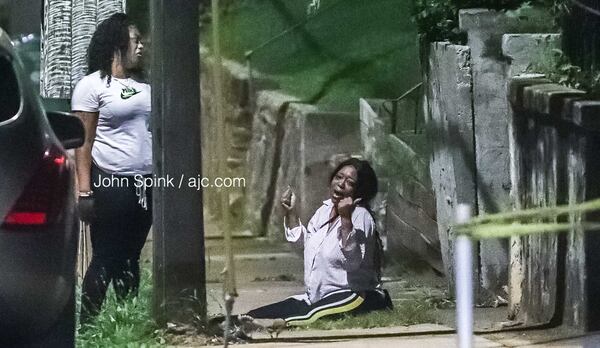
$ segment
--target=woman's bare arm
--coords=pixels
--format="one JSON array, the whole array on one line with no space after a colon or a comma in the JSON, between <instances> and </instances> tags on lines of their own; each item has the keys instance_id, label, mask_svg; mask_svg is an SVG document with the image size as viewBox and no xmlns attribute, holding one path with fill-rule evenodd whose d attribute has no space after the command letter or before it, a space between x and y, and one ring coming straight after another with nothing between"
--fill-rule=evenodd
<instances>
[{"instance_id":1,"label":"woman's bare arm","mask_svg":"<svg viewBox=\"0 0 600 348\"><path fill-rule=\"evenodd\" d=\"M83 192L91 191L92 186L91 181L91 166L92 160L91 151L96 134L96 130L99 115L98 112L85 112L77 111L73 113L78 116L82 122L85 130L85 141L83 145L75 150L75 156L77 173L78 191Z\"/></svg>"}]
</instances>

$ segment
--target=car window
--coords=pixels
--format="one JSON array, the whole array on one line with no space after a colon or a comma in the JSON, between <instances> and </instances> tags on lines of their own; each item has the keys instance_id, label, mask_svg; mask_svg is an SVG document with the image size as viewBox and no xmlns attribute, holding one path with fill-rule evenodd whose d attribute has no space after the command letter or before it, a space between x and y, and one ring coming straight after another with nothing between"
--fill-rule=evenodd
<instances>
[{"instance_id":1,"label":"car window","mask_svg":"<svg viewBox=\"0 0 600 348\"><path fill-rule=\"evenodd\" d=\"M23 64L25 75L23 76L28 76L31 84L36 92L39 93L40 81L40 41L38 35L32 34L23 34L13 37L13 42L15 51L19 56Z\"/></svg>"},{"instance_id":2,"label":"car window","mask_svg":"<svg viewBox=\"0 0 600 348\"><path fill-rule=\"evenodd\" d=\"M21 98L18 81L13 68L12 62L5 57L0 55L0 124L14 117L18 113L20 105Z\"/></svg>"}]
</instances>

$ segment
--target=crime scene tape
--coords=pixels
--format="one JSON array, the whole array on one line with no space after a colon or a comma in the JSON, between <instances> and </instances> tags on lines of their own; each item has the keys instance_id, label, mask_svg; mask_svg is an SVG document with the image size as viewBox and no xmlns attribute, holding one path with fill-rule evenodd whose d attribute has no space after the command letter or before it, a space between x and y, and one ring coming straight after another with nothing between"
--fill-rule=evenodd
<instances>
[{"instance_id":1,"label":"crime scene tape","mask_svg":"<svg viewBox=\"0 0 600 348\"><path fill-rule=\"evenodd\" d=\"M535 208L478 216L463 224L458 224L454 226L456 235L465 235L472 239L508 238L515 236L522 236L536 234L556 233L569 231L577 228L587 231L600 230L600 223L580 221L562 222L553 221L545 222L539 220L555 219L561 216L572 214L582 214L600 210L600 199L596 199L576 204L571 204L559 206ZM580 220L580 215L575 219Z\"/></svg>"}]
</instances>

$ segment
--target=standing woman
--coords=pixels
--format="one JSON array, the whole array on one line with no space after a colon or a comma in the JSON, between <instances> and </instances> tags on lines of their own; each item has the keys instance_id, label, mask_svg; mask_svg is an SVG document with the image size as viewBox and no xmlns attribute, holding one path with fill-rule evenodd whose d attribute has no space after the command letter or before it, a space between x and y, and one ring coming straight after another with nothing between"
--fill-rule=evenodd
<instances>
[{"instance_id":1,"label":"standing woman","mask_svg":"<svg viewBox=\"0 0 600 348\"><path fill-rule=\"evenodd\" d=\"M125 14L118 12L99 24L88 47L88 74L76 85L72 98L71 109L82 120L86 133L85 144L76 151L80 219L90 224L90 230L93 255L82 285L81 323L86 323L98 313L104 300L108 286L112 283L119 300L130 294L137 294L140 279L139 258L152 222L150 189L139 185L142 178L152 175L152 143L149 122L151 107L150 85L131 78L134 72L139 71L143 49L139 30L129 22Z\"/></svg>"}]
</instances>

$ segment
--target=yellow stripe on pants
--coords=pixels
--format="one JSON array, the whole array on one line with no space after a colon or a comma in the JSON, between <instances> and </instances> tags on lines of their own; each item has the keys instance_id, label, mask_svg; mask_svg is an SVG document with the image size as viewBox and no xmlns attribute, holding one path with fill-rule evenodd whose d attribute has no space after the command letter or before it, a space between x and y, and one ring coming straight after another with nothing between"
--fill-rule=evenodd
<instances>
[{"instance_id":1,"label":"yellow stripe on pants","mask_svg":"<svg viewBox=\"0 0 600 348\"><path fill-rule=\"evenodd\" d=\"M321 311L318 311L311 316L310 318L301 320L292 320L286 323L289 326L296 326L307 325L312 323L318 319L325 316L334 314L338 314L348 312L356 308L361 305L364 301L363 297L358 296L356 299L349 303L339 307L328 308Z\"/></svg>"}]
</instances>

